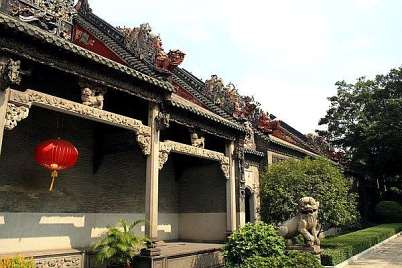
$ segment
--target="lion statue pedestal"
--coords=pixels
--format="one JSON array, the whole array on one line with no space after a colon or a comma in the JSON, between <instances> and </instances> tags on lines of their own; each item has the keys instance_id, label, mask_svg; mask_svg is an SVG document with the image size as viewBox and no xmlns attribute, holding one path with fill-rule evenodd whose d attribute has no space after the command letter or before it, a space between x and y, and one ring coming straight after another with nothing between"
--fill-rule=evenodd
<instances>
[{"instance_id":1,"label":"lion statue pedestal","mask_svg":"<svg viewBox=\"0 0 402 268\"><path fill-rule=\"evenodd\" d=\"M320 248L320 241L318 236L320 229L320 225L318 219L318 214L319 202L311 197L304 197L299 200L298 205L299 214L279 226L279 229L281 236L288 240L288 250L297 250L306 251L314 254L319 255L321 251ZM292 242L298 235L302 235L304 239L305 243L304 245L296 245Z\"/></svg>"}]
</instances>

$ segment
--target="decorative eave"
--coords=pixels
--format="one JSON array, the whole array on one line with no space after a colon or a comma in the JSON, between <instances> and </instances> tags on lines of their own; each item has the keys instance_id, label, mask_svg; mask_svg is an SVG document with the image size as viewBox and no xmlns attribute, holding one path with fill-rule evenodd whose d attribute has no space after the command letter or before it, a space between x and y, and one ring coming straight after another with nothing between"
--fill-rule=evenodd
<instances>
[{"instance_id":1,"label":"decorative eave","mask_svg":"<svg viewBox=\"0 0 402 268\"><path fill-rule=\"evenodd\" d=\"M245 132L245 131L243 127L217 115L214 113L187 100L173 93L170 98L170 103L171 101L172 106L180 108L200 116L212 121L219 123L236 130L243 132Z\"/></svg>"},{"instance_id":2,"label":"decorative eave","mask_svg":"<svg viewBox=\"0 0 402 268\"><path fill-rule=\"evenodd\" d=\"M309 156L316 157L320 157L320 156L310 151L304 149L300 147L290 143L282 140L278 138L271 135L267 135L262 133L258 131L259 132L256 132L257 135L264 140L269 143L275 144L298 152Z\"/></svg>"},{"instance_id":3,"label":"decorative eave","mask_svg":"<svg viewBox=\"0 0 402 268\"><path fill-rule=\"evenodd\" d=\"M245 155L250 155L255 156L261 158L263 158L265 155L265 153L255 150L247 148L244 148L244 151Z\"/></svg>"},{"instance_id":4,"label":"decorative eave","mask_svg":"<svg viewBox=\"0 0 402 268\"><path fill-rule=\"evenodd\" d=\"M168 82L159 80L148 75L142 73L134 69L115 62L78 46L66 40L49 33L39 28L20 21L5 14L0 11L0 24L6 28L14 30L28 35L39 40L55 46L85 58L89 60L119 71L123 73L139 80L150 84L168 92L173 92L173 86Z\"/></svg>"}]
</instances>

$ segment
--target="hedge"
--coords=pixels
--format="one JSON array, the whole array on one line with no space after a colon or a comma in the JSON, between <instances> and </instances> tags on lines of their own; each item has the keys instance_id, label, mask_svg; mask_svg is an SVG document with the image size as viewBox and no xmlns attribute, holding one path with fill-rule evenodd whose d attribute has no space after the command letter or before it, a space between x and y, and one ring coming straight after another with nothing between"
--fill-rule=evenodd
<instances>
[{"instance_id":1,"label":"hedge","mask_svg":"<svg viewBox=\"0 0 402 268\"><path fill-rule=\"evenodd\" d=\"M327 238L321 241L321 245L323 249L323 252L321 256L321 261L323 265L330 266L334 266L369 248L398 233L402 231L402 223L396 223L392 224L384 224L369 228L346 234Z\"/></svg>"},{"instance_id":2,"label":"hedge","mask_svg":"<svg viewBox=\"0 0 402 268\"><path fill-rule=\"evenodd\" d=\"M389 223L402 222L402 205L397 202L393 201L381 201L376 205L375 210L377 217L377 221L380 223Z\"/></svg>"}]
</instances>

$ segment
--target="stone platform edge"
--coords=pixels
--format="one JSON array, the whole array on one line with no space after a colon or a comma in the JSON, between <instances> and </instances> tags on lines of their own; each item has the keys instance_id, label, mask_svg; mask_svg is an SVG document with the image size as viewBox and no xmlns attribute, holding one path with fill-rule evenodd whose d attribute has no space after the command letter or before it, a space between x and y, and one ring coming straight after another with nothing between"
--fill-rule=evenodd
<instances>
[{"instance_id":1,"label":"stone platform edge","mask_svg":"<svg viewBox=\"0 0 402 268\"><path fill-rule=\"evenodd\" d=\"M346 260L341 263L334 266L323 266L326 268L342 268L356 260L363 255L364 255L370 252L380 246L402 235L402 232L400 232L396 234L371 247L357 254Z\"/></svg>"}]
</instances>

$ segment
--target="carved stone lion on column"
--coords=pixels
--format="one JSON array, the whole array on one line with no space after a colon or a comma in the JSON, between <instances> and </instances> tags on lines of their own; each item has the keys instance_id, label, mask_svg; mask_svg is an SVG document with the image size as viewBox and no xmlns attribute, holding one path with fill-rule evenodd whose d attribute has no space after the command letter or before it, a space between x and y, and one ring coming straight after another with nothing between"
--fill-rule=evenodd
<instances>
[{"instance_id":1,"label":"carved stone lion on column","mask_svg":"<svg viewBox=\"0 0 402 268\"><path fill-rule=\"evenodd\" d=\"M81 90L81 96L82 104L92 107L100 109L103 109L103 105L104 99L103 93L99 92L97 96L95 92L95 91L87 87L86 87Z\"/></svg>"},{"instance_id":2,"label":"carved stone lion on column","mask_svg":"<svg viewBox=\"0 0 402 268\"><path fill-rule=\"evenodd\" d=\"M320 241L318 237L319 233L320 227L318 219L318 214L319 202L311 197L304 197L300 199L298 204L299 214L291 219L285 222L279 226L280 234L286 239L290 239L294 238L300 234L302 234L305 240L306 246L312 247L320 245Z\"/></svg>"},{"instance_id":3,"label":"carved stone lion on column","mask_svg":"<svg viewBox=\"0 0 402 268\"><path fill-rule=\"evenodd\" d=\"M192 146L199 148L202 148L202 150L205 146L205 137L202 137L197 134L199 133L194 132L192 133L191 134L191 140Z\"/></svg>"}]
</instances>

